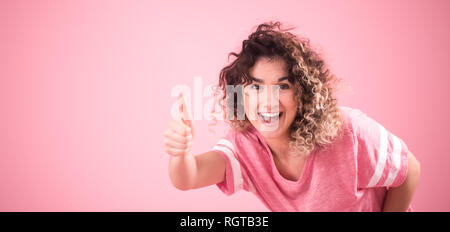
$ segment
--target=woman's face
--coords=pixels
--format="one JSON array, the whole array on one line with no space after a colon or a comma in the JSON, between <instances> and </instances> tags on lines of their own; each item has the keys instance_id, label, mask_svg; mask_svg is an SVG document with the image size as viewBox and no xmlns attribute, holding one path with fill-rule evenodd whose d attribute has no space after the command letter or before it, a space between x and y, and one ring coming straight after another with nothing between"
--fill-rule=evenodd
<instances>
[{"instance_id":1,"label":"woman's face","mask_svg":"<svg viewBox=\"0 0 450 232\"><path fill-rule=\"evenodd\" d=\"M260 57L249 70L249 74L253 81L250 85L245 86L244 91L244 106L246 115L252 125L266 138L275 138L289 136L289 129L297 114L297 102L295 98L295 90L293 84L288 81L289 74L286 62L280 58L274 58L270 59L265 57Z\"/></svg>"}]
</instances>

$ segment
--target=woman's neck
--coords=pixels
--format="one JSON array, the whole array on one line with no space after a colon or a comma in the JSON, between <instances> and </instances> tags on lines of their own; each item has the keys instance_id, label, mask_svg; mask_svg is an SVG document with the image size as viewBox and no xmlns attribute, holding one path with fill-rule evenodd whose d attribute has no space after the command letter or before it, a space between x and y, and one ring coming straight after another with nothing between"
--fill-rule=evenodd
<instances>
[{"instance_id":1,"label":"woman's neck","mask_svg":"<svg viewBox=\"0 0 450 232\"><path fill-rule=\"evenodd\" d=\"M289 148L289 143L290 139L288 135L284 136L275 138L265 138L265 140L267 144L271 150L273 155L280 159L283 159L288 158Z\"/></svg>"}]
</instances>

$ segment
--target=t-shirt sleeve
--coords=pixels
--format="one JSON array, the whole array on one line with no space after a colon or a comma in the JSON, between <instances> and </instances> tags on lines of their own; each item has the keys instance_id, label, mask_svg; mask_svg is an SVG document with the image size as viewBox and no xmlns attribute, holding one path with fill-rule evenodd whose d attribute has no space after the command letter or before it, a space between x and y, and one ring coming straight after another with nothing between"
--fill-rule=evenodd
<instances>
[{"instance_id":1,"label":"t-shirt sleeve","mask_svg":"<svg viewBox=\"0 0 450 232\"><path fill-rule=\"evenodd\" d=\"M389 187L396 187L402 184L406 178L408 165L408 149L405 142L387 130L380 124L359 110L355 109L351 114L352 123L356 147L357 175L358 188Z\"/></svg>"},{"instance_id":2,"label":"t-shirt sleeve","mask_svg":"<svg viewBox=\"0 0 450 232\"><path fill-rule=\"evenodd\" d=\"M242 189L248 189L244 186L247 186L246 175L241 164L238 152L234 143L235 136L233 131L231 129L225 136L216 143L212 150L218 152L225 159L226 163L226 172L224 181L216 184L219 189L226 195L231 195L236 192Z\"/></svg>"}]
</instances>

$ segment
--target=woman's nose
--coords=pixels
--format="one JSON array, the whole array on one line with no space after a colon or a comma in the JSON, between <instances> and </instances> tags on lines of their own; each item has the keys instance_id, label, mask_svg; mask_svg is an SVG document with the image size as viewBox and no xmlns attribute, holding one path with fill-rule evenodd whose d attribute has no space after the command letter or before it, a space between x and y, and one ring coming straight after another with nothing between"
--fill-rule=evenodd
<instances>
[{"instance_id":1,"label":"woman's nose","mask_svg":"<svg viewBox=\"0 0 450 232\"><path fill-rule=\"evenodd\" d=\"M279 86L277 85L271 85L273 86L269 86L269 88L264 88L260 95L260 104L259 111L262 112L279 112Z\"/></svg>"}]
</instances>

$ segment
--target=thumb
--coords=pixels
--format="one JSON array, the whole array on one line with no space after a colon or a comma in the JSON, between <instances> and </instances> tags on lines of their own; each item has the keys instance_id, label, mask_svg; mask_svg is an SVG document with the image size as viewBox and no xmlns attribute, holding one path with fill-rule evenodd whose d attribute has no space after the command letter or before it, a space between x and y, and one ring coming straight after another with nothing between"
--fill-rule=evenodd
<instances>
[{"instance_id":1,"label":"thumb","mask_svg":"<svg viewBox=\"0 0 450 232\"><path fill-rule=\"evenodd\" d=\"M180 107L179 109L182 114L182 118L181 119L182 123L189 127L193 136L194 132L193 120L184 98L184 97L181 92L178 98L178 99L180 101L179 105Z\"/></svg>"}]
</instances>

